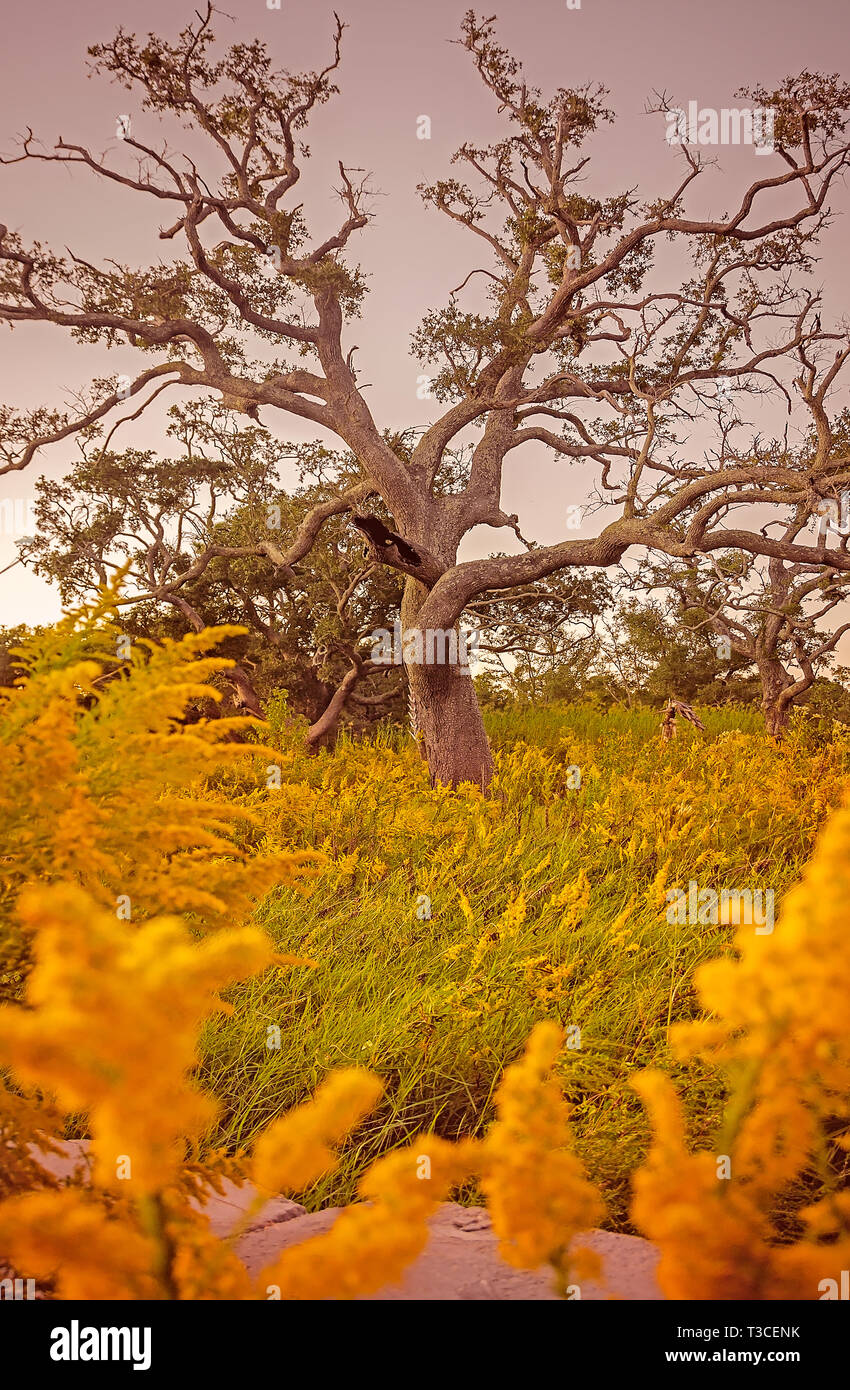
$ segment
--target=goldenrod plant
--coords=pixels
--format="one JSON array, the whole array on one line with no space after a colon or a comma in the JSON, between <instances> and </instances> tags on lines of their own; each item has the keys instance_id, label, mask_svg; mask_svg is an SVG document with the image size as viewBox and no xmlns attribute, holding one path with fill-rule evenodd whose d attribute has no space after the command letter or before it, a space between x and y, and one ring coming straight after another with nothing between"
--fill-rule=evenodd
<instances>
[{"instance_id":1,"label":"goldenrod plant","mask_svg":"<svg viewBox=\"0 0 850 1390\"><path fill-rule=\"evenodd\" d=\"M670 1079L657 1071L644 1072L635 1083L650 1108L656 1133L646 1164L635 1177L634 1219L661 1248L660 1281L670 1297L704 1299L821 1298L837 1287L850 1259L850 1195L846 1188L846 1152L850 1145L850 1025L846 1008L850 990L850 956L847 945L847 903L850 886L850 809L843 807L827 823L801 882L786 896L776 933L757 936L750 927L740 927L735 938L736 959L716 960L699 968L696 981L708 1018L672 1029L673 1046L681 1057L696 1056L723 1067L732 1081L731 1097L713 1149L690 1152L680 1106ZM809 1175L811 1199L797 1210L800 1238L792 1243L780 1243L775 1220L789 1187Z\"/></svg>"},{"instance_id":2,"label":"goldenrod plant","mask_svg":"<svg viewBox=\"0 0 850 1390\"><path fill-rule=\"evenodd\" d=\"M267 763L269 754L259 744L230 741L256 723L242 718L182 722L192 701L221 699L209 680L230 662L205 655L233 629L211 629L178 642L128 642L115 615L116 588L92 604L70 614L17 653L21 676L16 686L0 690L0 743L5 774L0 781L0 998L19 1000L30 968L36 917L19 909L20 893L33 886L63 885L84 890L90 907L111 914L127 936L158 912L178 912L194 933L246 924L255 903L274 883L296 883L317 856L306 851L258 853L249 840L256 817L210 787L210 773L238 762ZM28 1183L39 1171L32 1154L37 1142L48 1149L57 1118L46 1104L36 1110L14 1090L0 1090L0 1132L8 1161L0 1167L0 1196Z\"/></svg>"},{"instance_id":3,"label":"goldenrod plant","mask_svg":"<svg viewBox=\"0 0 850 1390\"><path fill-rule=\"evenodd\" d=\"M4 842L0 874L0 917L4 930L0 985L5 995L13 992L27 953L13 914L18 892L28 882L73 882L85 888L99 904L129 922L139 922L161 911L185 913L200 931L246 921L254 904L276 882L293 882L316 856L307 852L258 855L246 846L246 828L256 821L250 810L211 790L210 773L234 763L267 763L269 754L257 743L232 741L258 723L248 718L202 718L187 724L183 719L193 702L222 699L210 680L234 663L207 654L238 628L220 627L160 643L125 637L118 623L113 589L92 605L73 612L17 653L22 676L15 688L0 689L0 738L4 767L0 798Z\"/></svg>"},{"instance_id":4,"label":"goldenrod plant","mask_svg":"<svg viewBox=\"0 0 850 1390\"><path fill-rule=\"evenodd\" d=\"M226 763L271 755L261 744L230 744L226 735L249 727L247 720L181 722L191 700L216 698L208 679L227 662L201 655L230 633L230 628L126 652L117 671L113 654L125 648L114 618L114 594L107 594L20 653L23 678L3 696L1 736L15 756L15 773L2 790L11 833L3 854L4 906L18 953L4 980L15 1000L0 1010L0 1063L9 1069L0 1109L6 1161L0 1196L0 1251L60 1298L214 1298L347 1296L375 1289L417 1256L427 1239L427 1219L443 1196L476 1168L476 1146L429 1137L376 1163L361 1185L368 1202L351 1208L328 1235L284 1255L255 1282L225 1242L216 1240L192 1198L216 1188L222 1175L252 1176L259 1192L300 1191L337 1164L333 1148L378 1101L382 1082L361 1067L330 1074L312 1100L266 1128L247 1168L216 1156L201 1166L190 1160L219 1107L195 1082L198 1027L209 1012L229 1009L216 992L236 979L314 963L276 951L268 935L241 922L272 883L295 884L316 854L279 850L261 854L244 849L234 828L258 818L201 780ZM54 1146L61 1116L84 1114L93 1163L84 1180L59 1184L37 1160ZM182 916L156 914L160 906L176 907Z\"/></svg>"}]
</instances>

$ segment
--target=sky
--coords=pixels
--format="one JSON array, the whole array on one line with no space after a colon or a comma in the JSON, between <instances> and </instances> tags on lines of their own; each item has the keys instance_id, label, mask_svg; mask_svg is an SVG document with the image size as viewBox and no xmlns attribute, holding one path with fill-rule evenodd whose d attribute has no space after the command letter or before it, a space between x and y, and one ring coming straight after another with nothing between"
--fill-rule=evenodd
<instances>
[{"instance_id":1,"label":"sky","mask_svg":"<svg viewBox=\"0 0 850 1390\"><path fill-rule=\"evenodd\" d=\"M426 309L440 305L481 258L469 235L420 203L415 186L449 174L451 153L466 139L485 144L504 129L457 38L467 0L335 0L346 25L339 93L311 122L308 205L316 230L336 225L337 162L371 171L373 220L350 252L370 278L363 315L348 332L378 425L394 428L427 423L435 404L417 395L422 367L409 353L410 338ZM583 0L573 9L563 0L489 0L485 12L499 15L499 40L522 59L527 80L544 91L601 81L618 120L593 139L588 191L607 194L635 187L646 197L670 190L680 170L660 115L646 113L655 93L665 92L682 108L693 99L703 107L734 107L737 87L777 81L804 68L850 76L850 14L846 0L712 0ZM59 136L97 151L116 151L116 118L130 115L133 133L153 144L162 133L154 116L137 109L137 97L88 74L86 48L123 28L141 34L151 31L171 37L193 17L193 6L167 1L39 0L38 5L14 5L4 14L0 122L0 152L9 157L27 126L50 147ZM97 179L88 171L26 162L0 168L0 221L32 240L94 260L152 264L164 253L157 234L164 215L156 202ZM59 406L95 377L133 370L138 361L131 348L80 347L53 325L0 326L0 399L21 408ZM280 66L295 70L323 67L330 51L334 5L311 0L222 0L215 28L222 41L262 39ZM590 478L537 446L511 455L503 498L505 510L519 512L523 531L545 543L564 538L567 507L586 501ZM712 150L717 163L700 181L695 210L726 211L767 162L748 148ZM60 607L56 592L18 565L0 575L0 625L54 620ZM848 314L850 295L846 216L829 232L814 280L825 290L824 324ZM72 443L45 450L26 472L0 477L2 518L17 498L19 518L39 473L60 477L76 454ZM164 446L161 411L119 438L142 447ZM307 439L313 427L265 411L262 422L282 438ZM0 571L15 555L14 522L0 525ZM422 115L430 119L430 139L418 139ZM483 553L485 542L473 537L465 554ZM494 548L512 548L498 532Z\"/></svg>"}]
</instances>

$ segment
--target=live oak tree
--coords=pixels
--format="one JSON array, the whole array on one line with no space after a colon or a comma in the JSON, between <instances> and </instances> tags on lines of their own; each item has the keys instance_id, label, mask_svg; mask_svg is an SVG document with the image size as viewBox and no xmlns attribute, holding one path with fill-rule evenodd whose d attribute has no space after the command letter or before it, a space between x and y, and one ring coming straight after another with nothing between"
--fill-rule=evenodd
<instances>
[{"instance_id":1,"label":"live oak tree","mask_svg":"<svg viewBox=\"0 0 850 1390\"><path fill-rule=\"evenodd\" d=\"M0 228L0 315L11 323L49 321L83 342L130 343L141 353L139 374L123 389L97 381L72 410L2 411L0 452L5 469L25 468L44 445L141 410L165 389L212 389L227 408L251 419L294 415L336 438L357 460L363 495L326 504L361 513L363 496L375 494L406 550L384 545L373 557L406 578L402 614L405 629L451 630L480 593L527 585L569 567L611 566L637 546L683 559L729 547L794 563L818 563L817 548L798 537L766 535L753 513L813 506L850 484L850 463L833 442L828 401L850 349L846 327L822 328L827 312L806 277L850 155L845 129L850 90L836 78L809 74L740 94L774 112L774 151L758 158L758 176L735 196L724 183L721 214L688 207L709 168L688 144L670 151L676 167L666 191L645 196L602 189L584 149L601 123L611 120L604 90L591 84L543 98L494 36L493 21L466 14L460 39L502 122L502 136L484 149L466 142L454 157L459 172L421 188L425 203L452 220L482 253L443 305L427 312L413 341L441 408L408 455L401 455L368 405L346 329L363 304L364 279L349 257L372 216L368 180L360 171L338 165L342 219L330 230L308 227L299 185L307 158L304 132L314 111L335 93L343 26L337 19L331 58L319 74L278 72L262 43L237 44L215 59L210 9L173 42L125 34L90 50L94 67L138 94L142 117L115 151L103 157L66 138L46 150L28 133L16 158L82 167L153 203L164 216L160 239L183 253L143 268L60 255ZM566 460L589 460L617 510L599 535L525 548L516 517L502 509L502 476L514 450L538 444ZM434 781L488 783L493 766L471 678L456 667L413 665L408 670ZM811 412L819 442L809 467L761 459L737 430L724 428L721 459L706 457L697 428L722 379L740 395ZM522 551L458 563L458 548L470 529L482 526L515 532ZM154 117L191 127L190 152L178 153L153 134ZM468 444L462 477L445 483L445 459ZM671 240L693 263L687 278L665 260ZM209 160L199 163L198 136L208 139ZM836 568L850 571L850 555L835 553ZM783 378L799 371L796 396Z\"/></svg>"},{"instance_id":2,"label":"live oak tree","mask_svg":"<svg viewBox=\"0 0 850 1390\"><path fill-rule=\"evenodd\" d=\"M689 631L710 631L718 650L726 656L727 670L734 666L739 671L755 667L761 691L761 706L767 730L774 738L781 738L788 725L792 708L833 665L838 644L850 630L850 620L826 627L847 613L850 575L828 564L819 566L788 562L775 555L762 563L750 555L730 553L712 565L698 558L679 571L669 566L656 573L655 582L666 587ZM784 523L782 536L795 540L801 526L800 521ZM847 537L841 537L840 552L846 552Z\"/></svg>"},{"instance_id":3,"label":"live oak tree","mask_svg":"<svg viewBox=\"0 0 850 1390\"><path fill-rule=\"evenodd\" d=\"M849 631L850 572L842 567L850 536L846 515L850 493L843 491L841 498L824 494L812 511L806 498L765 522L764 531L786 544L796 544L803 535L816 547L816 562L789 560L779 552L766 557L734 550L677 561L669 558L645 562L630 574L632 593L656 593L666 615L689 641L694 652L700 652L699 638L708 638L725 663L726 674L756 671L766 727L773 737L780 738L788 725L791 709L834 664L837 647ZM797 468L803 475L813 467L820 446L816 428L794 449L786 438L757 443L757 462ZM850 410L838 411L830 425L833 450L841 454L850 453ZM797 382L810 393L805 379Z\"/></svg>"},{"instance_id":4,"label":"live oak tree","mask_svg":"<svg viewBox=\"0 0 850 1390\"><path fill-rule=\"evenodd\" d=\"M266 701L274 689L285 685L294 710L308 715L307 746L314 750L332 741L344 716L357 727L388 714L402 718L407 697L399 667L386 664L379 654L379 634L392 626L399 612L402 585L399 575L365 555L360 535L336 514L326 520L310 551L308 562L275 569L262 554L217 559L210 568L211 583L221 583L252 632L257 645L261 698ZM216 530L216 540L250 552L252 544L271 520L281 528L281 539L294 535L327 489L314 484L291 495L278 493L271 508L242 504Z\"/></svg>"}]
</instances>

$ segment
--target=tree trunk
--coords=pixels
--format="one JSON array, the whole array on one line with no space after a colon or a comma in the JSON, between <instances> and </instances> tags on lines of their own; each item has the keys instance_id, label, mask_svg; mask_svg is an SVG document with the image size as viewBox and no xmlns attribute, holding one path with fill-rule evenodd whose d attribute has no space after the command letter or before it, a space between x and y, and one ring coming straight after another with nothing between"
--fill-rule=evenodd
<instances>
[{"instance_id":1,"label":"tree trunk","mask_svg":"<svg viewBox=\"0 0 850 1390\"><path fill-rule=\"evenodd\" d=\"M769 735L777 741L781 740L788 727L792 702L784 695L787 689L793 682L778 660L758 662L758 667L762 690L761 707L764 715L766 729Z\"/></svg>"},{"instance_id":2,"label":"tree trunk","mask_svg":"<svg viewBox=\"0 0 850 1390\"><path fill-rule=\"evenodd\" d=\"M415 701L418 730L422 738L432 786L440 784L454 787L464 782L472 782L486 792L493 775L492 757L471 674L456 662L452 664L433 664L405 660L405 668ZM407 581L402 604L402 628L405 635L416 629L418 612L427 592L417 581Z\"/></svg>"}]
</instances>

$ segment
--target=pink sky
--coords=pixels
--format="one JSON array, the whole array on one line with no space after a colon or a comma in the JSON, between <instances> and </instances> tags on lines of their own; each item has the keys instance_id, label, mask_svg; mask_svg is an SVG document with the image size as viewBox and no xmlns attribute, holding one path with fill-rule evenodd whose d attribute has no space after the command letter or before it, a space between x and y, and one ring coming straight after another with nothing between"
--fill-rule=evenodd
<instances>
[{"instance_id":1,"label":"pink sky","mask_svg":"<svg viewBox=\"0 0 850 1390\"><path fill-rule=\"evenodd\" d=\"M316 230L333 225L338 209L331 193L338 160L372 171L377 218L352 245L351 255L372 277L363 316L349 331L379 426L425 424L434 403L416 399L419 364L408 354L409 338L425 310L440 303L481 258L469 236L420 204L415 185L449 172L449 156L464 139L487 142L502 133L492 101L475 76L468 55L448 42L457 36L467 0L336 0L346 23L339 96L320 111L311 127L310 208ZM593 141L589 191L611 193L635 186L647 195L670 190L678 167L665 141L662 117L643 113L653 91L665 90L682 107L692 100L717 109L734 104L738 86L770 82L803 68L848 74L850 49L847 0L714 0L711 5L671 0L581 0L581 9L567 9L566 0L513 0L498 6L500 39L523 59L528 80L544 90L602 80L619 119ZM98 151L115 148L115 117L130 113L134 132L155 142L156 121L135 109L136 97L86 74L86 49L118 28L173 36L192 17L193 6L150 0L142 7L127 0L42 0L36 5L15 5L4 16L3 82L0 88L0 150L12 154L15 137L29 125L49 145L61 135ZM157 236L162 210L151 200L98 181L88 172L32 163L0 169L0 219L25 237L86 257L150 264L164 253ZM0 329L0 398L20 406L57 405L95 376L133 370L137 360L129 347L82 349L49 324ZM223 40L262 38L280 64L293 70L323 66L329 51L333 5L313 0L282 0L281 10L268 10L265 0L221 0L234 22L218 17L215 30ZM544 542L563 538L566 507L587 493L580 473L542 451L521 454L506 478L505 505L520 512L523 528ZM55 594L19 566L0 577L0 624L51 619L59 612ZM730 207L765 162L748 149L715 150L719 167L700 179L702 205L716 212ZM850 295L845 222L831 233L815 280L826 287L824 323L847 314ZM74 449L60 447L42 454L27 472L0 480L0 498L29 498L38 473L61 474ZM264 412L262 421L284 438L310 437L303 424ZM160 416L118 438L126 443L160 444ZM417 140L416 123L421 114L431 117L431 140ZM0 535L0 569L14 554L14 540ZM500 533L493 548L509 548Z\"/></svg>"}]
</instances>

